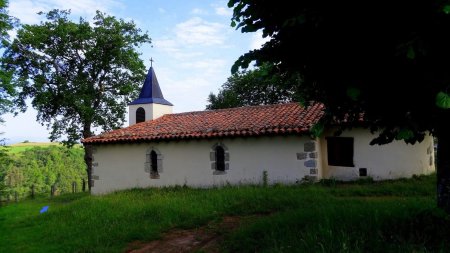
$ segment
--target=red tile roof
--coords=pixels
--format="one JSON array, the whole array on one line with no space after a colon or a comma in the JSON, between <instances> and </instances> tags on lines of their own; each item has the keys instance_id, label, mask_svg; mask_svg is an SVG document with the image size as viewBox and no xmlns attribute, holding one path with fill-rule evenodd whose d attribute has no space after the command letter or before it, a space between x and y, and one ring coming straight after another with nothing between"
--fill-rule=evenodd
<instances>
[{"instance_id":1,"label":"red tile roof","mask_svg":"<svg viewBox=\"0 0 450 253\"><path fill-rule=\"evenodd\" d=\"M205 111L190 112L173 114L168 114L156 119L143 122L124 128L112 131L82 140L84 144L139 142L165 140L195 139L206 138L229 137L257 136L266 135L300 134L307 133L312 126L317 123L324 113L324 106L321 104L314 104L305 108L296 103L258 106L252 106L236 108Z\"/></svg>"}]
</instances>

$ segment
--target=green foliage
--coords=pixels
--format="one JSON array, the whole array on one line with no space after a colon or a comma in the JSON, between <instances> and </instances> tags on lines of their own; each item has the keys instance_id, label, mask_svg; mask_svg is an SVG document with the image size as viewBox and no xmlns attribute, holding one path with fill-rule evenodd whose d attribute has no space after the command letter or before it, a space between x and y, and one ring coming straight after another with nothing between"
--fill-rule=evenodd
<instances>
[{"instance_id":1,"label":"green foliage","mask_svg":"<svg viewBox=\"0 0 450 253\"><path fill-rule=\"evenodd\" d=\"M19 99L15 102L23 105L26 98L31 97L33 107L38 111L37 120L51 128L50 140L57 140L63 135L67 136L65 143L72 145L82 138L91 137L91 127L98 127L106 131L112 129L120 127L123 123L127 103L135 95L145 75L145 68L136 51L136 47L144 43L149 43L150 39L147 34L142 34L133 22L129 22L98 12L91 22L80 18L78 23L71 21L68 16L71 12L54 10L44 14L47 20L35 25L24 25L17 31L17 36L4 54L4 69L15 72L11 82L21 90Z\"/></svg>"},{"instance_id":2,"label":"green foliage","mask_svg":"<svg viewBox=\"0 0 450 253\"><path fill-rule=\"evenodd\" d=\"M325 126L322 122L318 122L320 123L317 123L310 128L310 130L309 130L312 136L312 137L317 138L321 136L324 131L325 127Z\"/></svg>"},{"instance_id":3,"label":"green foliage","mask_svg":"<svg viewBox=\"0 0 450 253\"><path fill-rule=\"evenodd\" d=\"M412 130L408 129L401 129L397 132L397 136L394 138L397 140L403 140L414 139L414 132Z\"/></svg>"},{"instance_id":4,"label":"green foliage","mask_svg":"<svg viewBox=\"0 0 450 253\"><path fill-rule=\"evenodd\" d=\"M17 95L13 85L11 85L9 81L11 77L11 73L0 68L0 116L6 112L10 112L16 110L16 105L12 101L15 97ZM4 47L9 45L9 38L8 31L14 27L15 23L12 17L9 16L7 11L8 1L6 0L0 0L0 49L3 49ZM4 120L0 117L0 124ZM0 63L4 60L0 59Z\"/></svg>"},{"instance_id":5,"label":"green foliage","mask_svg":"<svg viewBox=\"0 0 450 253\"><path fill-rule=\"evenodd\" d=\"M443 9L444 13L446 14L450 14L450 5L445 5Z\"/></svg>"},{"instance_id":6,"label":"green foliage","mask_svg":"<svg viewBox=\"0 0 450 253\"><path fill-rule=\"evenodd\" d=\"M244 71L233 74L232 76L228 78L217 95L211 93L208 98L207 110L218 109L257 105L274 104L295 101L299 100L298 94L300 87L301 81L298 76L290 77L275 72L275 67L270 64L265 64L254 70Z\"/></svg>"},{"instance_id":7,"label":"green foliage","mask_svg":"<svg viewBox=\"0 0 450 253\"><path fill-rule=\"evenodd\" d=\"M347 96L351 98L353 101L357 101L359 98L361 94L361 91L360 90L356 88L350 87L351 88L347 88Z\"/></svg>"},{"instance_id":8,"label":"green foliage","mask_svg":"<svg viewBox=\"0 0 450 253\"><path fill-rule=\"evenodd\" d=\"M148 34L141 34L141 30L137 28L133 21L127 22L97 11L92 23L80 17L78 24L69 19L70 11L53 10L45 14L47 20L37 25L24 25L17 31L17 36L4 53L3 68L7 73L13 73L9 82L20 90L16 103L21 107L25 107L25 98L32 98L32 106L38 111L37 120L51 129L50 140L55 141L64 136L68 138L61 141L68 146L72 146L82 138L87 138L93 136L92 129L96 128L106 131L121 127L125 120L126 106L137 93L145 75L145 67L135 48L144 43L151 43ZM86 147L85 152L89 189L91 185L92 157L91 148Z\"/></svg>"},{"instance_id":9,"label":"green foliage","mask_svg":"<svg viewBox=\"0 0 450 253\"><path fill-rule=\"evenodd\" d=\"M232 20L242 32L253 32L261 30L264 37L271 38L260 49L252 50L239 57L233 66L231 71L236 71L240 68L247 68L250 62L254 61L258 64L269 62L277 66L281 73L302 76L302 88L299 95L304 99L324 103L326 112L325 122L345 122L347 127L357 124L365 126L378 135L372 140L371 144L385 144L401 138L407 143L421 142L426 134L431 133L439 139L437 172L438 206L450 212L450 156L444 154L450 153L450 100L447 92L450 88L450 60L450 36L444 36L450 29L449 1L432 0L426 1L310 1L304 0L285 2L279 5L267 0L230 0L227 6L234 7Z\"/></svg>"},{"instance_id":10,"label":"green foliage","mask_svg":"<svg viewBox=\"0 0 450 253\"><path fill-rule=\"evenodd\" d=\"M230 0L227 6L234 7L232 20L242 32L254 32L260 30L271 39L259 49L250 51L239 58L233 67L234 71L247 67L249 62L256 61L257 65L266 62L274 63L282 74L302 76L302 87L299 95L305 99L324 103L330 119L352 119L357 121L361 118L350 116L364 112L365 124L385 134L374 140L374 143L383 144L395 140L398 127L410 129L413 133L412 138L405 139L408 143L420 140L427 131L435 132L439 129L448 129L447 120L450 115L448 94L441 92L449 89L450 78L448 74L450 53L450 37L443 36L450 28L449 4L444 1L420 1L412 3L408 1L347 2L297 1L275 4L271 1L241 0Z\"/></svg>"},{"instance_id":11,"label":"green foliage","mask_svg":"<svg viewBox=\"0 0 450 253\"><path fill-rule=\"evenodd\" d=\"M48 199L29 200L16 204L0 207L0 227L9 233L0 233L0 242L5 252L123 252L129 243L136 241L148 241L160 238L161 234L172 228L194 228L229 215L254 215L254 219L244 222L238 230L228 234L223 245L224 252L379 252L448 251L450 246L448 234L449 216L433 208L435 175L388 182L364 182L348 183L336 182L332 185L311 184L296 186L244 186L213 189L193 189L186 187L178 187L127 190L103 196L69 195ZM39 210L47 204L50 212L40 215Z\"/></svg>"},{"instance_id":12,"label":"green foliage","mask_svg":"<svg viewBox=\"0 0 450 253\"><path fill-rule=\"evenodd\" d=\"M449 94L442 92L438 92L436 96L436 106L443 109L450 109L450 98Z\"/></svg>"},{"instance_id":13,"label":"green foliage","mask_svg":"<svg viewBox=\"0 0 450 253\"><path fill-rule=\"evenodd\" d=\"M8 0L0 0L0 48L8 44L9 36L7 32L13 28L15 22L14 22L13 18L8 15L7 6L8 8Z\"/></svg>"},{"instance_id":14,"label":"green foliage","mask_svg":"<svg viewBox=\"0 0 450 253\"><path fill-rule=\"evenodd\" d=\"M6 156L0 158L0 201L4 201L13 196L17 192L20 198L28 197L31 193L31 188L34 184L35 194L49 194L51 185L56 185L59 193L64 193L71 192L72 188L72 182L76 182L79 190L83 178L85 178L85 165L83 159L83 149L79 147L69 148L58 146L54 146L40 147L37 146L26 149L19 153L5 150Z\"/></svg>"},{"instance_id":15,"label":"green foliage","mask_svg":"<svg viewBox=\"0 0 450 253\"><path fill-rule=\"evenodd\" d=\"M269 178L268 177L268 172L265 170L264 169L262 176L262 182L264 187L267 187L268 185Z\"/></svg>"}]
</instances>

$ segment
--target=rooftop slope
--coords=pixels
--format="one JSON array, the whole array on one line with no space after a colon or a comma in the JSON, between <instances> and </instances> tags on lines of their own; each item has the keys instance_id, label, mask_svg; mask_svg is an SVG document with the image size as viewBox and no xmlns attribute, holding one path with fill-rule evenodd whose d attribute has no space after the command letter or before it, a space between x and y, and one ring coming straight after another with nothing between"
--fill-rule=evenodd
<instances>
[{"instance_id":1,"label":"rooftop slope","mask_svg":"<svg viewBox=\"0 0 450 253\"><path fill-rule=\"evenodd\" d=\"M314 104L306 108L301 106L297 103L257 106L253 106L206 111L199 111L165 115L157 119L144 122L85 139L81 142L87 144L137 142L160 140L191 139L222 137L231 137L290 134L299 134L308 132L312 126L318 122L323 115L324 108L322 104Z\"/></svg>"}]
</instances>

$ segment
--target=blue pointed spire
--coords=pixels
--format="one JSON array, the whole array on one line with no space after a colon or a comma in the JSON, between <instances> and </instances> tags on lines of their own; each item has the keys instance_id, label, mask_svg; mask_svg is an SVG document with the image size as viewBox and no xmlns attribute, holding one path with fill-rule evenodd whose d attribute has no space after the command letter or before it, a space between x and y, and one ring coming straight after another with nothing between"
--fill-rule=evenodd
<instances>
[{"instance_id":1,"label":"blue pointed spire","mask_svg":"<svg viewBox=\"0 0 450 253\"><path fill-rule=\"evenodd\" d=\"M139 96L136 100L132 101L129 105L138 104L148 104L153 103L173 106L173 104L166 100L164 98L154 71L153 67L150 67Z\"/></svg>"}]
</instances>

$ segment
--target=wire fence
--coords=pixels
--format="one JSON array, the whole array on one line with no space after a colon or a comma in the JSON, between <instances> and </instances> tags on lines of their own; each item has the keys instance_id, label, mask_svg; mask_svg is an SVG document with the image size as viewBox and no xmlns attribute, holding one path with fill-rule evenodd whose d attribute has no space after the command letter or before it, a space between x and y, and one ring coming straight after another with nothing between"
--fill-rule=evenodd
<instances>
[{"instance_id":1,"label":"wire fence","mask_svg":"<svg viewBox=\"0 0 450 253\"><path fill-rule=\"evenodd\" d=\"M18 202L21 200L29 198L33 199L39 196L48 196L52 197L57 196L61 194L69 194L74 193L83 192L87 191L88 186L87 184L87 180L84 179L80 182L73 181L71 184L71 190L68 191L67 189L63 191L58 187L58 184L51 185L47 190L37 192L35 185L31 185L28 192L23 193L23 192L14 191L4 192L0 192L0 206L2 202L3 203Z\"/></svg>"}]
</instances>

